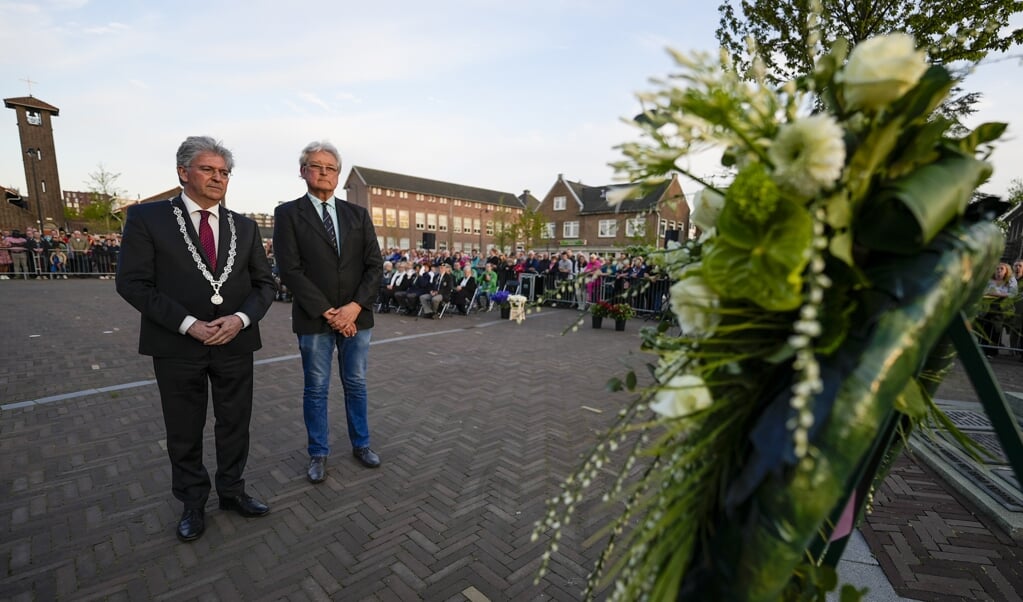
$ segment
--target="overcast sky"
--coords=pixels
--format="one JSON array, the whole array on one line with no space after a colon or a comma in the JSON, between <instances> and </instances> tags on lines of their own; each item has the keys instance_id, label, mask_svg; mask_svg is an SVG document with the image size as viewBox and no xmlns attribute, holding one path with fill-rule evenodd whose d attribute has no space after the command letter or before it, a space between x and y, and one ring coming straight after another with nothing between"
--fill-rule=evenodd
<instances>
[{"instance_id":1,"label":"overcast sky","mask_svg":"<svg viewBox=\"0 0 1023 602\"><path fill-rule=\"evenodd\" d=\"M674 67L664 48L714 50L718 1L508 0L349 2L153 2L62 0L26 2L0 0L0 97L16 97L32 95L61 109L53 124L63 190L88 190L88 178L101 162L106 170L121 174L117 184L129 198L145 197L175 186L174 152L186 135L207 134L222 140L235 153L236 167L227 198L232 208L246 212L271 212L277 203L297 197L304 189L298 177L297 154L310 140L328 139L341 149L346 171L356 165L515 193L528 189L542 199L559 175L596 186L616 181L608 162L621 158L614 146L636 136L621 120L640 111L634 94L651 89L648 78L666 76ZM1009 121L1009 136L993 157L997 172L984 190L1003 195L1023 162L1018 109L1023 93L1018 59L980 68L965 84L986 94L975 121ZM0 183L27 192L14 110L0 112ZM697 173L712 173L716 158L706 157L692 165Z\"/></svg>"}]
</instances>

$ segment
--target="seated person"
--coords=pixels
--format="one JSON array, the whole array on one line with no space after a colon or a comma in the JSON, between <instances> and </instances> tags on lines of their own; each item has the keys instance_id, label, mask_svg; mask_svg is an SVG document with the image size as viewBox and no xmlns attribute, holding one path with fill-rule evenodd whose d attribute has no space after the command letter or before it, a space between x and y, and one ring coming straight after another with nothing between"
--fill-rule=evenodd
<instances>
[{"instance_id":1,"label":"seated person","mask_svg":"<svg viewBox=\"0 0 1023 602\"><path fill-rule=\"evenodd\" d=\"M439 318L441 306L449 300L454 288L454 279L450 272L451 268L449 264L445 263L441 263L437 268L440 272L433 278L433 283L429 291L420 295L419 299L422 306L425 317Z\"/></svg>"},{"instance_id":2,"label":"seated person","mask_svg":"<svg viewBox=\"0 0 1023 602\"><path fill-rule=\"evenodd\" d=\"M493 265L489 263L486 263L483 271L477 277L477 286L481 288L481 299L485 297L488 301L491 294L498 290L498 277Z\"/></svg>"},{"instance_id":3,"label":"seated person","mask_svg":"<svg viewBox=\"0 0 1023 602\"><path fill-rule=\"evenodd\" d=\"M411 282L410 286L403 292L395 293L395 298L400 307L405 308L408 314L416 313L418 307L420 295L429 292L432 288L434 273L429 266L422 265L419 270L415 278Z\"/></svg>"},{"instance_id":4,"label":"seated person","mask_svg":"<svg viewBox=\"0 0 1023 602\"><path fill-rule=\"evenodd\" d=\"M399 261L398 266L385 285L381 288L379 296L381 306L380 313L389 313L392 302L398 305L397 298L397 293L404 293L411 285L416 275L408 262L404 261Z\"/></svg>"},{"instance_id":5,"label":"seated person","mask_svg":"<svg viewBox=\"0 0 1023 602\"><path fill-rule=\"evenodd\" d=\"M463 276L457 281L453 292L451 296L451 300L462 314L468 314L469 305L477 288L476 281L471 267L467 266L462 269Z\"/></svg>"}]
</instances>

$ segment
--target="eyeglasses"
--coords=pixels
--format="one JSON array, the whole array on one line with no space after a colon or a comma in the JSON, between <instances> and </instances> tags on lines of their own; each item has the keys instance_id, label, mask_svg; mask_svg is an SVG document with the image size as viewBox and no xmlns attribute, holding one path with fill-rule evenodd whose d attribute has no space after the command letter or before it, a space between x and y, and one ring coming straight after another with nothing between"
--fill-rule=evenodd
<instances>
[{"instance_id":1,"label":"eyeglasses","mask_svg":"<svg viewBox=\"0 0 1023 602\"><path fill-rule=\"evenodd\" d=\"M231 172L228 170L215 168L211 166L196 166L196 169L206 176L211 177L215 174L219 174L222 178L226 179L231 177Z\"/></svg>"},{"instance_id":2,"label":"eyeglasses","mask_svg":"<svg viewBox=\"0 0 1023 602\"><path fill-rule=\"evenodd\" d=\"M317 171L321 173L331 174L335 174L339 171L338 167L331 165L323 165L311 163L308 163L304 166L313 171Z\"/></svg>"}]
</instances>

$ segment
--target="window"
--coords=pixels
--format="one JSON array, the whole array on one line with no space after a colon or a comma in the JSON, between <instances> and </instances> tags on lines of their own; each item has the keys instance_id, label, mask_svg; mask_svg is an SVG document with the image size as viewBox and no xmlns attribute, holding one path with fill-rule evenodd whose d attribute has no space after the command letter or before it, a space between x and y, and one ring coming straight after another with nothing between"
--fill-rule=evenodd
<instances>
[{"instance_id":1,"label":"window","mask_svg":"<svg viewBox=\"0 0 1023 602\"><path fill-rule=\"evenodd\" d=\"M579 221L568 221L563 224L563 238L578 238L579 234Z\"/></svg>"},{"instance_id":2,"label":"window","mask_svg":"<svg viewBox=\"0 0 1023 602\"><path fill-rule=\"evenodd\" d=\"M632 237L637 236L645 236L645 222L644 218L641 217L637 218L626 219L626 236Z\"/></svg>"},{"instance_id":3,"label":"window","mask_svg":"<svg viewBox=\"0 0 1023 602\"><path fill-rule=\"evenodd\" d=\"M33 125L38 126L42 124L41 114L37 111L26 111L26 118L29 125Z\"/></svg>"},{"instance_id":4,"label":"window","mask_svg":"<svg viewBox=\"0 0 1023 602\"><path fill-rule=\"evenodd\" d=\"M556 235L556 222L546 222L541 233L541 239L554 239Z\"/></svg>"},{"instance_id":5,"label":"window","mask_svg":"<svg viewBox=\"0 0 1023 602\"><path fill-rule=\"evenodd\" d=\"M660 219L658 227L658 237L665 237L668 227L668 221L664 219Z\"/></svg>"},{"instance_id":6,"label":"window","mask_svg":"<svg viewBox=\"0 0 1023 602\"><path fill-rule=\"evenodd\" d=\"M453 201L453 205L458 207L462 206L462 202L460 199L456 199L454 200Z\"/></svg>"},{"instance_id":7,"label":"window","mask_svg":"<svg viewBox=\"0 0 1023 602\"><path fill-rule=\"evenodd\" d=\"M418 230L424 230L426 221L425 213L421 212L415 212L416 228Z\"/></svg>"},{"instance_id":8,"label":"window","mask_svg":"<svg viewBox=\"0 0 1023 602\"><path fill-rule=\"evenodd\" d=\"M390 189L387 189L385 192L386 196L390 197L394 197L395 195L395 191Z\"/></svg>"},{"instance_id":9,"label":"window","mask_svg":"<svg viewBox=\"0 0 1023 602\"><path fill-rule=\"evenodd\" d=\"M487 220L486 223L486 233L489 237L490 236L494 235L495 228L494 227L494 222L491 220Z\"/></svg>"},{"instance_id":10,"label":"window","mask_svg":"<svg viewBox=\"0 0 1023 602\"><path fill-rule=\"evenodd\" d=\"M561 211L566 210L567 202L567 196L557 196L553 198L553 209L556 211Z\"/></svg>"},{"instance_id":11,"label":"window","mask_svg":"<svg viewBox=\"0 0 1023 602\"><path fill-rule=\"evenodd\" d=\"M409 210L399 210L398 215L399 223L399 227L403 229L408 229L410 221Z\"/></svg>"},{"instance_id":12,"label":"window","mask_svg":"<svg viewBox=\"0 0 1023 602\"><path fill-rule=\"evenodd\" d=\"M466 216L463 221L463 227L462 232L466 234L472 234L472 220Z\"/></svg>"},{"instance_id":13,"label":"window","mask_svg":"<svg viewBox=\"0 0 1023 602\"><path fill-rule=\"evenodd\" d=\"M392 228L397 227L397 210L392 208L388 208L385 212L386 222L386 226Z\"/></svg>"},{"instance_id":14,"label":"window","mask_svg":"<svg viewBox=\"0 0 1023 602\"><path fill-rule=\"evenodd\" d=\"M430 196L426 198L428 202L433 203L437 202L437 198L434 196Z\"/></svg>"},{"instance_id":15,"label":"window","mask_svg":"<svg viewBox=\"0 0 1023 602\"><path fill-rule=\"evenodd\" d=\"M377 187L371 187L371 193L376 195L380 195L382 192L381 188Z\"/></svg>"},{"instance_id":16,"label":"window","mask_svg":"<svg viewBox=\"0 0 1023 602\"><path fill-rule=\"evenodd\" d=\"M473 205L474 208L477 209L481 209L482 207L481 203L477 202L476 201Z\"/></svg>"},{"instance_id":17,"label":"window","mask_svg":"<svg viewBox=\"0 0 1023 602\"><path fill-rule=\"evenodd\" d=\"M404 191L399 191L399 198L406 199L408 198L408 193Z\"/></svg>"},{"instance_id":18,"label":"window","mask_svg":"<svg viewBox=\"0 0 1023 602\"><path fill-rule=\"evenodd\" d=\"M384 248L384 240L383 236L379 235L377 237L378 245L382 248Z\"/></svg>"},{"instance_id":19,"label":"window","mask_svg":"<svg viewBox=\"0 0 1023 602\"><path fill-rule=\"evenodd\" d=\"M425 198L423 194L419 193L417 193L416 196L416 200L419 201L423 201Z\"/></svg>"},{"instance_id":20,"label":"window","mask_svg":"<svg viewBox=\"0 0 1023 602\"><path fill-rule=\"evenodd\" d=\"M436 231L437 227L437 214L427 214L427 231Z\"/></svg>"},{"instance_id":21,"label":"window","mask_svg":"<svg viewBox=\"0 0 1023 602\"><path fill-rule=\"evenodd\" d=\"M387 246L381 248L394 248L395 246L395 238L390 236L386 238Z\"/></svg>"},{"instance_id":22,"label":"window","mask_svg":"<svg viewBox=\"0 0 1023 602\"><path fill-rule=\"evenodd\" d=\"M462 218L459 216L453 216L453 232L457 233L462 232Z\"/></svg>"},{"instance_id":23,"label":"window","mask_svg":"<svg viewBox=\"0 0 1023 602\"><path fill-rule=\"evenodd\" d=\"M384 221L383 209L379 207L372 207L372 221L375 227L383 227Z\"/></svg>"},{"instance_id":24,"label":"window","mask_svg":"<svg viewBox=\"0 0 1023 602\"><path fill-rule=\"evenodd\" d=\"M440 215L438 219L438 230L442 232L448 232L448 215Z\"/></svg>"},{"instance_id":25,"label":"window","mask_svg":"<svg viewBox=\"0 0 1023 602\"><path fill-rule=\"evenodd\" d=\"M410 247L410 239L406 237L404 237L399 239L399 243L398 247L401 249L409 249Z\"/></svg>"},{"instance_id":26,"label":"window","mask_svg":"<svg viewBox=\"0 0 1023 602\"><path fill-rule=\"evenodd\" d=\"M445 197L441 197L440 199L440 203L443 204L448 204L448 198Z\"/></svg>"},{"instance_id":27,"label":"window","mask_svg":"<svg viewBox=\"0 0 1023 602\"><path fill-rule=\"evenodd\" d=\"M606 220L599 220L598 225L598 237L605 238L613 238L617 236L617 221L612 219L608 219Z\"/></svg>"},{"instance_id":28,"label":"window","mask_svg":"<svg viewBox=\"0 0 1023 602\"><path fill-rule=\"evenodd\" d=\"M478 234L480 233L481 223L480 219L473 219L473 232L474 234Z\"/></svg>"}]
</instances>

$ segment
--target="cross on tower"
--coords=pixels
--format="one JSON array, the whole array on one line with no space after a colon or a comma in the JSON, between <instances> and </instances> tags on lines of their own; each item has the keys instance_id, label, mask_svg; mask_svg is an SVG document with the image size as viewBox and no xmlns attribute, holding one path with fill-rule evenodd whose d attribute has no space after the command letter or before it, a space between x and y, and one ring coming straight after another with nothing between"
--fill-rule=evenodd
<instances>
[{"instance_id":1,"label":"cross on tower","mask_svg":"<svg viewBox=\"0 0 1023 602\"><path fill-rule=\"evenodd\" d=\"M27 83L29 90L29 96L32 96L32 84L40 83L30 79L30 76L28 76L24 79L19 80Z\"/></svg>"}]
</instances>

